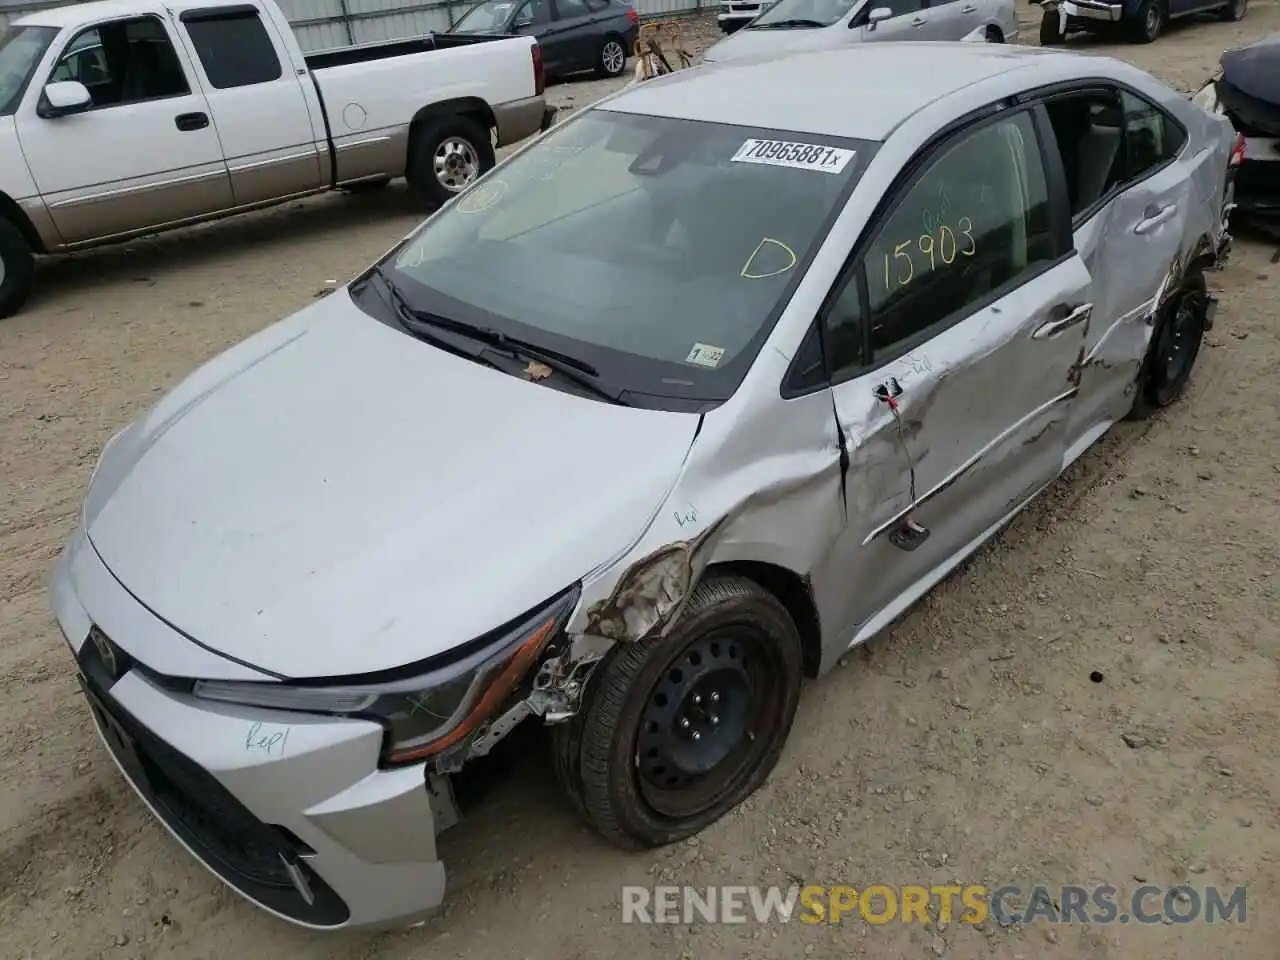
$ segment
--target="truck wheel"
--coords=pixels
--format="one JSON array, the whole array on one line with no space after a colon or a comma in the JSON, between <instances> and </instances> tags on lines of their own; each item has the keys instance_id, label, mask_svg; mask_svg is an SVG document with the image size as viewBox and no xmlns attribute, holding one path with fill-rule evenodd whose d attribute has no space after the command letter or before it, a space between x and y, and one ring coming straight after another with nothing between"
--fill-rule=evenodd
<instances>
[{"instance_id":1,"label":"truck wheel","mask_svg":"<svg viewBox=\"0 0 1280 960\"><path fill-rule=\"evenodd\" d=\"M1039 33L1040 46L1052 46L1062 44L1065 40L1065 34L1061 27L1061 20L1056 10L1051 12L1046 12L1042 17Z\"/></svg>"},{"instance_id":2,"label":"truck wheel","mask_svg":"<svg viewBox=\"0 0 1280 960\"><path fill-rule=\"evenodd\" d=\"M1247 6L1248 0L1230 0L1219 12L1219 18L1224 21L1233 22L1237 22L1244 19L1247 11Z\"/></svg>"},{"instance_id":3,"label":"truck wheel","mask_svg":"<svg viewBox=\"0 0 1280 960\"><path fill-rule=\"evenodd\" d=\"M610 35L605 38L601 46L597 57L596 72L598 76L605 78L619 77L626 70L627 51L622 41L615 36Z\"/></svg>"},{"instance_id":4,"label":"truck wheel","mask_svg":"<svg viewBox=\"0 0 1280 960\"><path fill-rule=\"evenodd\" d=\"M413 141L407 179L411 188L426 200L436 204L442 204L469 185L495 165L495 154L489 130L468 117L455 115L432 122L418 133Z\"/></svg>"},{"instance_id":5,"label":"truck wheel","mask_svg":"<svg viewBox=\"0 0 1280 960\"><path fill-rule=\"evenodd\" d=\"M1127 418L1133 420L1145 419L1176 401L1185 389L1202 344L1209 300L1204 274L1198 270L1185 278L1178 294L1161 309L1148 351L1137 378L1134 404Z\"/></svg>"},{"instance_id":6,"label":"truck wheel","mask_svg":"<svg viewBox=\"0 0 1280 960\"><path fill-rule=\"evenodd\" d=\"M6 218L0 217L0 319L11 316L20 310L28 298L34 283L34 257L30 244L19 228Z\"/></svg>"},{"instance_id":7,"label":"truck wheel","mask_svg":"<svg viewBox=\"0 0 1280 960\"><path fill-rule=\"evenodd\" d=\"M794 719L802 674L800 637L792 620L777 598L752 581L738 576L713 576L699 585L668 636L620 644L592 671L579 712L569 723L552 728L558 778L589 823L609 841L626 848L652 847L680 840L710 825L757 789L775 766Z\"/></svg>"},{"instance_id":8,"label":"truck wheel","mask_svg":"<svg viewBox=\"0 0 1280 960\"><path fill-rule=\"evenodd\" d=\"M1129 26L1131 37L1134 41L1141 43L1152 43L1162 34L1167 21L1167 11L1163 0L1143 0L1134 18Z\"/></svg>"}]
</instances>

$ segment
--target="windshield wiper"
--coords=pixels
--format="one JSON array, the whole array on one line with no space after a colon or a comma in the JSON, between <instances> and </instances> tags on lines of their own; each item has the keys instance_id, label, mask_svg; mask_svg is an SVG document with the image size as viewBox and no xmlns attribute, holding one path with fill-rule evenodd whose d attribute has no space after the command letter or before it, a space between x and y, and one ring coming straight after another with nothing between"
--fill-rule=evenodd
<instances>
[{"instance_id":1,"label":"windshield wiper","mask_svg":"<svg viewBox=\"0 0 1280 960\"><path fill-rule=\"evenodd\" d=\"M380 267L374 270L385 285L400 315L401 323L411 334L429 336L424 327L448 331L498 350L515 359L526 359L539 362L564 378L615 404L629 406L619 392L609 390L598 382L599 373L594 366L578 358L510 336L498 330L473 324L413 307Z\"/></svg>"},{"instance_id":2,"label":"windshield wiper","mask_svg":"<svg viewBox=\"0 0 1280 960\"><path fill-rule=\"evenodd\" d=\"M752 24L750 29L779 29L802 28L821 28L829 25L813 19L801 18L792 18L764 23Z\"/></svg>"}]
</instances>

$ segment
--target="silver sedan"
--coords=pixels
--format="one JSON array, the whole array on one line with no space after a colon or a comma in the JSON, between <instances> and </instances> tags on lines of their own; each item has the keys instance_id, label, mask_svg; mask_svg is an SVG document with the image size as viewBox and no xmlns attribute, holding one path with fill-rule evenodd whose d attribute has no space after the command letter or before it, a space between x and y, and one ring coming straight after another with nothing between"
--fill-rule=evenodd
<instances>
[{"instance_id":1,"label":"silver sedan","mask_svg":"<svg viewBox=\"0 0 1280 960\"><path fill-rule=\"evenodd\" d=\"M760 5L734 0L724 0L719 17L722 29L732 35L705 51L705 63L793 51L828 49L853 44L889 41L965 41L1015 43L1019 37L1015 0L778 0L759 14ZM874 85L875 77L859 76L855 82Z\"/></svg>"},{"instance_id":2,"label":"silver sedan","mask_svg":"<svg viewBox=\"0 0 1280 960\"><path fill-rule=\"evenodd\" d=\"M1117 421L1165 407L1184 391L1214 307L1203 277L1226 250L1222 204L1231 128L1134 67L1113 60L978 44L898 44L683 71L628 89L552 129L445 206L350 285L213 359L107 444L88 486L81 522L57 567L51 597L99 731L123 774L178 841L245 897L281 917L316 929L410 922L440 902L446 882L435 838L458 819L451 778L526 721L551 725L556 771L579 811L601 834L626 847L665 844L702 830L753 792L773 770L794 719L801 685L883 628L1009 520ZM877 77L877 93L850 109L849 78Z\"/></svg>"}]
</instances>

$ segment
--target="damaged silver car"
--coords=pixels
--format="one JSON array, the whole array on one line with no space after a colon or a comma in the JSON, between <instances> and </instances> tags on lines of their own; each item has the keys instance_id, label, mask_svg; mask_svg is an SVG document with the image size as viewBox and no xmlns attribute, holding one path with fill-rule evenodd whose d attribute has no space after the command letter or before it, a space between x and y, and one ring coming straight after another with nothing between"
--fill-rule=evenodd
<instances>
[{"instance_id":1,"label":"damaged silver car","mask_svg":"<svg viewBox=\"0 0 1280 960\"><path fill-rule=\"evenodd\" d=\"M451 201L353 283L213 359L107 444L87 490L81 521L56 570L51 597L100 734L126 779L180 842L241 895L281 917L313 929L409 923L441 902L446 884L435 838L458 819L450 779L523 722L549 724L558 775L584 817L608 839L633 848L667 843L702 830L749 795L772 771L794 720L801 683L883 628L1010 519L1117 421L1165 407L1183 392L1214 309L1203 275L1224 252L1223 194L1232 130L1140 70L1113 60L990 45L908 42L682 71L621 92L557 126ZM877 95L850 106L850 78L876 77Z\"/></svg>"}]
</instances>

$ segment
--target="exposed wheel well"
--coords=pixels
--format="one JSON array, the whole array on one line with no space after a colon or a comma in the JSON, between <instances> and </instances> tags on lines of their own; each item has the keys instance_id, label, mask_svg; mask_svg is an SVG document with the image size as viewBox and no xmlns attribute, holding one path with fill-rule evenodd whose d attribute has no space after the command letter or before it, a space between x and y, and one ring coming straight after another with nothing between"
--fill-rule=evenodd
<instances>
[{"instance_id":1,"label":"exposed wheel well","mask_svg":"<svg viewBox=\"0 0 1280 960\"><path fill-rule=\"evenodd\" d=\"M990 42L1003 43L1005 38L1001 29L994 25L989 25L986 29L986 37Z\"/></svg>"},{"instance_id":2,"label":"exposed wheel well","mask_svg":"<svg viewBox=\"0 0 1280 960\"><path fill-rule=\"evenodd\" d=\"M713 573L736 574L748 578L770 592L786 609L795 624L801 639L804 674L811 678L816 677L821 661L822 647L821 626L811 587L806 579L786 568L764 562L744 561L711 564L703 576Z\"/></svg>"},{"instance_id":3,"label":"exposed wheel well","mask_svg":"<svg viewBox=\"0 0 1280 960\"><path fill-rule=\"evenodd\" d=\"M41 253L47 252L43 241L26 214L18 204L5 193L0 193L0 215L9 220L18 228L34 252Z\"/></svg>"}]
</instances>

